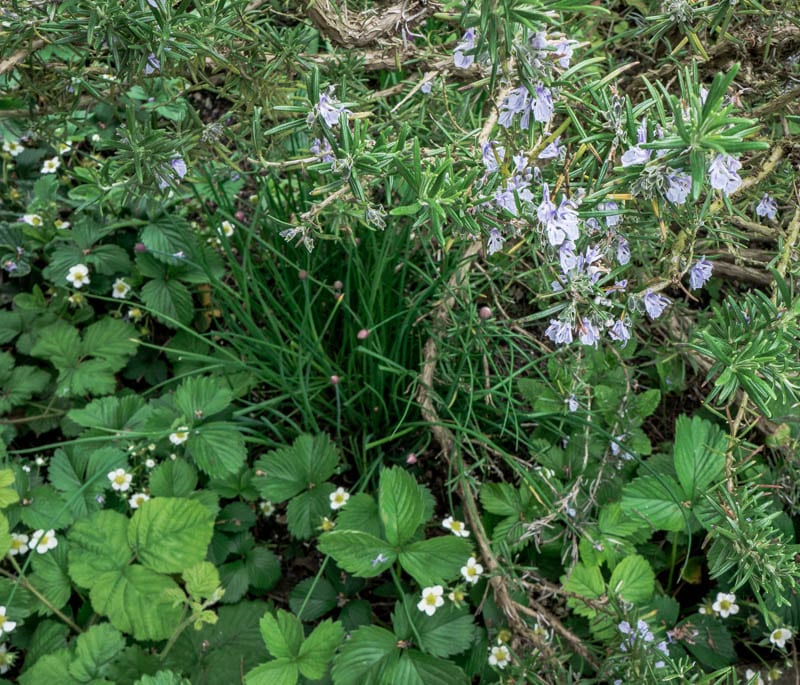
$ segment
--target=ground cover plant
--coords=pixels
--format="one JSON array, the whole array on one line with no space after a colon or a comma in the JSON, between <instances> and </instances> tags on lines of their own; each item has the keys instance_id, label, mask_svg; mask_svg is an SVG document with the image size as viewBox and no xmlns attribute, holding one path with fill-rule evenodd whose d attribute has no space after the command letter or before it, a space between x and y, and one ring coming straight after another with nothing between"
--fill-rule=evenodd
<instances>
[{"instance_id":1,"label":"ground cover plant","mask_svg":"<svg viewBox=\"0 0 800 685\"><path fill-rule=\"evenodd\" d=\"M456 685L463 683L764 683L797 677L798 592L800 298L798 294L800 12L796 2L508 0L309 0L15 0L0 7L0 85L0 682L143 685L213 684Z\"/></svg>"}]
</instances>

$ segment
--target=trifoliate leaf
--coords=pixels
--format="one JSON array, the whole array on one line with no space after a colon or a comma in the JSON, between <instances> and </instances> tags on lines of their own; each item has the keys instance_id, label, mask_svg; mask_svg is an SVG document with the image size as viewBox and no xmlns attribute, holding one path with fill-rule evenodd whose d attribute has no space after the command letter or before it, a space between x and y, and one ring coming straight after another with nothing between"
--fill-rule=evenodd
<instances>
[{"instance_id":1,"label":"trifoliate leaf","mask_svg":"<svg viewBox=\"0 0 800 685\"><path fill-rule=\"evenodd\" d=\"M433 585L445 583L458 575L461 567L465 564L472 551L472 547L466 539L454 536L443 536L413 543L402 550L399 555L399 560L402 567L423 587Z\"/></svg>"},{"instance_id":2,"label":"trifoliate leaf","mask_svg":"<svg viewBox=\"0 0 800 685\"><path fill-rule=\"evenodd\" d=\"M392 682L407 685L440 685L444 683L451 685L467 685L469 680L463 670L455 664L449 661L425 654L416 650L409 650L402 654L392 673Z\"/></svg>"},{"instance_id":3,"label":"trifoliate leaf","mask_svg":"<svg viewBox=\"0 0 800 685\"><path fill-rule=\"evenodd\" d=\"M80 681L85 683L95 679L103 678L107 675L110 663L125 647L125 640L120 632L107 623L102 623L91 627L84 633L78 636L73 660L69 668L70 674Z\"/></svg>"},{"instance_id":4,"label":"trifoliate leaf","mask_svg":"<svg viewBox=\"0 0 800 685\"><path fill-rule=\"evenodd\" d=\"M191 685L191 682L187 679L172 671L162 670L151 676L149 675L144 675L133 684L135 685Z\"/></svg>"},{"instance_id":5,"label":"trifoliate leaf","mask_svg":"<svg viewBox=\"0 0 800 685\"><path fill-rule=\"evenodd\" d=\"M228 474L235 473L239 471L246 461L247 453L243 436L234 424L222 422L212 422L203 424L192 430L187 445L188 451L198 467L213 478L221 478Z\"/></svg>"},{"instance_id":6,"label":"trifoliate leaf","mask_svg":"<svg viewBox=\"0 0 800 685\"><path fill-rule=\"evenodd\" d=\"M74 409L68 412L68 418L83 427L96 430L101 434L106 433L131 431L140 428L146 420L149 409L142 398L137 395L128 395L123 397L106 397L95 399L81 409Z\"/></svg>"},{"instance_id":7,"label":"trifoliate leaf","mask_svg":"<svg viewBox=\"0 0 800 685\"><path fill-rule=\"evenodd\" d=\"M465 651L473 645L478 633L471 612L465 607L457 608L453 603L447 603L430 616L416 608L417 599L405 594L402 602L398 602L393 613L393 621L395 632L399 638L413 640L418 636L420 649L435 656L446 658ZM409 623L409 617L413 625Z\"/></svg>"},{"instance_id":8,"label":"trifoliate leaf","mask_svg":"<svg viewBox=\"0 0 800 685\"><path fill-rule=\"evenodd\" d=\"M81 517L100 508L97 497L107 489L109 482L106 474L117 469L127 466L127 456L123 451L113 447L103 447L89 453L85 450L72 448L67 450L57 449L49 465L48 473L51 483L61 492L71 511L77 517Z\"/></svg>"},{"instance_id":9,"label":"trifoliate leaf","mask_svg":"<svg viewBox=\"0 0 800 685\"><path fill-rule=\"evenodd\" d=\"M606 586L600 569L595 566L588 566L580 562L575 564L568 578L562 580L563 589L580 597L591 599L598 599L605 592ZM596 614L596 610L576 597L569 597L566 605L579 615L591 618Z\"/></svg>"},{"instance_id":10,"label":"trifoliate leaf","mask_svg":"<svg viewBox=\"0 0 800 685\"><path fill-rule=\"evenodd\" d=\"M364 577L373 577L379 575L390 567L398 556L388 543L372 535L356 531L335 530L323 534L319 539L318 548L322 553L330 555L341 568L357 576Z\"/></svg>"},{"instance_id":11,"label":"trifoliate leaf","mask_svg":"<svg viewBox=\"0 0 800 685\"><path fill-rule=\"evenodd\" d=\"M481 487L480 494L480 499L484 509L489 512L501 516L513 516L518 515L524 509L518 489L507 483L486 483Z\"/></svg>"},{"instance_id":12,"label":"trifoliate leaf","mask_svg":"<svg viewBox=\"0 0 800 685\"><path fill-rule=\"evenodd\" d=\"M411 539L418 528L424 521L424 504L421 490L413 476L399 466L389 469L384 469L380 474L378 505L381 519L388 542L395 546L399 546Z\"/></svg>"},{"instance_id":13,"label":"trifoliate leaf","mask_svg":"<svg viewBox=\"0 0 800 685\"><path fill-rule=\"evenodd\" d=\"M13 408L24 405L35 395L43 391L50 379L50 374L43 370L32 366L18 366L13 368L14 360L12 356L6 353L0 353L0 367L8 367L0 369L0 407L0 415L5 414ZM2 362L11 362L6 365Z\"/></svg>"},{"instance_id":14,"label":"trifoliate leaf","mask_svg":"<svg viewBox=\"0 0 800 685\"><path fill-rule=\"evenodd\" d=\"M202 505L192 500L174 498L158 497L146 502L135 512L128 529L128 543L142 564L152 570L164 573L177 573L205 559L207 550L213 531L214 519Z\"/></svg>"},{"instance_id":15,"label":"trifoliate leaf","mask_svg":"<svg viewBox=\"0 0 800 685\"><path fill-rule=\"evenodd\" d=\"M43 620L37 625L26 651L26 663L30 664L34 664L45 655L54 653L62 649L67 649L67 637L70 632L69 627L59 620Z\"/></svg>"},{"instance_id":16,"label":"trifoliate leaf","mask_svg":"<svg viewBox=\"0 0 800 685\"><path fill-rule=\"evenodd\" d=\"M136 353L138 333L133 325L122 320L109 317L104 317L87 328L83 335L83 342L81 348L81 357L91 356L106 360L115 371L121 369L129 357Z\"/></svg>"},{"instance_id":17,"label":"trifoliate leaf","mask_svg":"<svg viewBox=\"0 0 800 685\"><path fill-rule=\"evenodd\" d=\"M310 484L317 485L327 480L334 472L339 460L338 454L327 436L322 435L314 437L307 435L300 435L291 446L272 451L261 457L256 463L256 470L262 474L254 477L253 482L261 496L276 503L282 502L309 488Z\"/></svg>"},{"instance_id":18,"label":"trifoliate leaf","mask_svg":"<svg viewBox=\"0 0 800 685\"><path fill-rule=\"evenodd\" d=\"M68 649L62 649L50 654L45 654L35 662L32 666L19 676L19 685L40 685L44 683L57 683L61 685L83 685L69 673L69 667L72 660L72 655Z\"/></svg>"}]
</instances>

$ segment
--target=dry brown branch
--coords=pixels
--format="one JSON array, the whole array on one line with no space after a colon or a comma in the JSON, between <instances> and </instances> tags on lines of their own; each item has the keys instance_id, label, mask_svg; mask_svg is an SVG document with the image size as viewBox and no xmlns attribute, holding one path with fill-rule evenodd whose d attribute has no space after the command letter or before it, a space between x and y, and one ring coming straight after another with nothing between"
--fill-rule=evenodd
<instances>
[{"instance_id":1,"label":"dry brown branch","mask_svg":"<svg viewBox=\"0 0 800 685\"><path fill-rule=\"evenodd\" d=\"M402 0L377 11L354 13L348 11L344 3L335 3L330 0L314 0L308 10L308 16L324 37L345 48L364 47L387 42L406 42L406 34L415 26L425 21L427 17L440 9L440 4L431 0Z\"/></svg>"},{"instance_id":2,"label":"dry brown branch","mask_svg":"<svg viewBox=\"0 0 800 685\"><path fill-rule=\"evenodd\" d=\"M37 39L32 42L29 48L21 49L1 62L0 63L0 75L4 74L15 66L29 55L45 45L45 41L42 39Z\"/></svg>"}]
</instances>

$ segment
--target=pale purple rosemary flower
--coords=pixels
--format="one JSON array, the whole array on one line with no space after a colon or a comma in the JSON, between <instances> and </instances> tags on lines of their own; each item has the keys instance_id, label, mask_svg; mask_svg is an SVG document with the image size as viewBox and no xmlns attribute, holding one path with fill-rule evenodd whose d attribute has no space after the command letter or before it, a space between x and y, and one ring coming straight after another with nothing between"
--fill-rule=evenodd
<instances>
[{"instance_id":1,"label":"pale purple rosemary flower","mask_svg":"<svg viewBox=\"0 0 800 685\"><path fill-rule=\"evenodd\" d=\"M432 90L432 81L425 81L420 87L421 92L425 94L430 94Z\"/></svg>"},{"instance_id":2,"label":"pale purple rosemary flower","mask_svg":"<svg viewBox=\"0 0 800 685\"><path fill-rule=\"evenodd\" d=\"M545 124L549 123L552 118L554 111L554 106L551 91L541 83L537 83L531 105L531 110L535 121ZM522 129L527 129L527 125L522 124ZM526 117L523 116L523 122Z\"/></svg>"},{"instance_id":3,"label":"pale purple rosemary flower","mask_svg":"<svg viewBox=\"0 0 800 685\"><path fill-rule=\"evenodd\" d=\"M327 139L323 139L315 138L312 143L309 149L312 154L320 158L322 162L332 162L336 159L333 154L333 150Z\"/></svg>"},{"instance_id":4,"label":"pale purple rosemary flower","mask_svg":"<svg viewBox=\"0 0 800 685\"><path fill-rule=\"evenodd\" d=\"M505 148L496 141L488 141L482 144L482 158L485 167L488 173L496 172L505 159Z\"/></svg>"},{"instance_id":5,"label":"pale purple rosemary flower","mask_svg":"<svg viewBox=\"0 0 800 685\"><path fill-rule=\"evenodd\" d=\"M498 123L505 128L511 127L515 115L526 111L528 107L529 96L526 87L519 87L514 89L504 98L500 108Z\"/></svg>"},{"instance_id":6,"label":"pale purple rosemary flower","mask_svg":"<svg viewBox=\"0 0 800 685\"><path fill-rule=\"evenodd\" d=\"M576 203L562 196L562 200L556 212L555 221L558 226L564 233L568 239L575 241L579 238L579 232L577 208Z\"/></svg>"},{"instance_id":7,"label":"pale purple rosemary flower","mask_svg":"<svg viewBox=\"0 0 800 685\"><path fill-rule=\"evenodd\" d=\"M145 65L144 72L145 75L151 75L156 71L160 70L161 66L160 62L157 58L154 53L150 53L147 58L147 61Z\"/></svg>"},{"instance_id":8,"label":"pale purple rosemary flower","mask_svg":"<svg viewBox=\"0 0 800 685\"><path fill-rule=\"evenodd\" d=\"M600 203L597 208L599 211L608 213L605 217L606 225L610 228L615 227L621 223L623 217L615 211L618 210L618 204L613 201L607 201L609 202Z\"/></svg>"},{"instance_id":9,"label":"pale purple rosemary flower","mask_svg":"<svg viewBox=\"0 0 800 685\"><path fill-rule=\"evenodd\" d=\"M617 254L616 254L618 263L623 266L629 263L631 255L628 241L623 236L618 236L617 243Z\"/></svg>"},{"instance_id":10,"label":"pale purple rosemary flower","mask_svg":"<svg viewBox=\"0 0 800 685\"><path fill-rule=\"evenodd\" d=\"M564 401L567 405L570 412L573 413L579 409L579 404L577 399L573 393Z\"/></svg>"},{"instance_id":11,"label":"pale purple rosemary flower","mask_svg":"<svg viewBox=\"0 0 800 685\"><path fill-rule=\"evenodd\" d=\"M554 48L557 58L558 65L563 69L569 69L571 59L573 55L573 46L578 42L573 40L569 40L565 38L562 38L555 43Z\"/></svg>"},{"instance_id":12,"label":"pale purple rosemary flower","mask_svg":"<svg viewBox=\"0 0 800 685\"><path fill-rule=\"evenodd\" d=\"M704 255L702 258L691 267L689 271L690 281L690 289L695 290L702 288L711 277L713 268L713 263L707 261Z\"/></svg>"},{"instance_id":13,"label":"pale purple rosemary flower","mask_svg":"<svg viewBox=\"0 0 800 685\"><path fill-rule=\"evenodd\" d=\"M667 176L668 187L665 193L666 199L670 202L677 205L681 205L685 203L691 190L692 182L690 174L680 171L672 171Z\"/></svg>"},{"instance_id":14,"label":"pale purple rosemary flower","mask_svg":"<svg viewBox=\"0 0 800 685\"><path fill-rule=\"evenodd\" d=\"M460 41L455 48L454 53L454 63L457 68L466 69L473 65L475 58L474 54L463 54L470 51L474 51L476 44L475 40L476 36L474 29L470 28L465 32Z\"/></svg>"},{"instance_id":15,"label":"pale purple rosemary flower","mask_svg":"<svg viewBox=\"0 0 800 685\"><path fill-rule=\"evenodd\" d=\"M622 343L621 347L624 348L631 337L630 325L627 320L620 319L613 322L609 330L609 337L613 340Z\"/></svg>"},{"instance_id":16,"label":"pale purple rosemary flower","mask_svg":"<svg viewBox=\"0 0 800 685\"><path fill-rule=\"evenodd\" d=\"M575 243L570 240L566 240L559 246L559 259L562 272L566 276L579 265L579 258L575 251Z\"/></svg>"},{"instance_id":17,"label":"pale purple rosemary flower","mask_svg":"<svg viewBox=\"0 0 800 685\"><path fill-rule=\"evenodd\" d=\"M757 206L755 211L757 216L763 218L767 218L770 220L775 220L777 215L778 207L777 203L773 197L765 193Z\"/></svg>"},{"instance_id":18,"label":"pale purple rosemary flower","mask_svg":"<svg viewBox=\"0 0 800 685\"><path fill-rule=\"evenodd\" d=\"M171 159L170 164L173 170L177 176L181 179L185 177L188 171L187 165L181 156L177 156Z\"/></svg>"},{"instance_id":19,"label":"pale purple rosemary flower","mask_svg":"<svg viewBox=\"0 0 800 685\"><path fill-rule=\"evenodd\" d=\"M579 336L580 342L584 345L597 347L600 339L600 332L596 325L588 318L583 318L579 327Z\"/></svg>"},{"instance_id":20,"label":"pale purple rosemary flower","mask_svg":"<svg viewBox=\"0 0 800 685\"><path fill-rule=\"evenodd\" d=\"M729 195L736 191L742 183L742 179L737 173L742 165L738 160L730 155L718 154L709 164L709 174L710 182L713 188L722 191L724 194Z\"/></svg>"},{"instance_id":21,"label":"pale purple rosemary flower","mask_svg":"<svg viewBox=\"0 0 800 685\"><path fill-rule=\"evenodd\" d=\"M319 115L329 127L338 125L341 113L347 114L351 113L333 96L333 87L330 87L327 92L320 93L319 101L317 108Z\"/></svg>"},{"instance_id":22,"label":"pale purple rosemary flower","mask_svg":"<svg viewBox=\"0 0 800 685\"><path fill-rule=\"evenodd\" d=\"M565 147L560 145L560 136L558 136L538 154L538 159L550 159L559 158Z\"/></svg>"},{"instance_id":23,"label":"pale purple rosemary flower","mask_svg":"<svg viewBox=\"0 0 800 685\"><path fill-rule=\"evenodd\" d=\"M570 344L573 340L572 327L569 322L555 319L550 319L550 325L545 331L545 335L550 339L557 344Z\"/></svg>"},{"instance_id":24,"label":"pale purple rosemary flower","mask_svg":"<svg viewBox=\"0 0 800 685\"><path fill-rule=\"evenodd\" d=\"M645 309L649 317L653 320L657 319L663 312L671 302L667 297L654 292L648 288L644 293L643 301Z\"/></svg>"},{"instance_id":25,"label":"pale purple rosemary flower","mask_svg":"<svg viewBox=\"0 0 800 685\"><path fill-rule=\"evenodd\" d=\"M621 159L621 163L623 167L647 163L651 155L651 150L642 149L640 146L647 142L647 124L645 119L643 119L637 131L637 145L630 148L624 153Z\"/></svg>"},{"instance_id":26,"label":"pale purple rosemary flower","mask_svg":"<svg viewBox=\"0 0 800 685\"><path fill-rule=\"evenodd\" d=\"M502 249L505 239L497 228L492 228L489 233L489 237L487 243L487 254L490 256Z\"/></svg>"}]
</instances>

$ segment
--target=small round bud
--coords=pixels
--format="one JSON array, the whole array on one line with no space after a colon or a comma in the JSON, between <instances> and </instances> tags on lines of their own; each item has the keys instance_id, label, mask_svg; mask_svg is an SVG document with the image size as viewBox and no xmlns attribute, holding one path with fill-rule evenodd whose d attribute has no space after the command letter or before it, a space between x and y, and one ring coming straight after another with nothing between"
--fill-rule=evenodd
<instances>
[{"instance_id":1,"label":"small round bud","mask_svg":"<svg viewBox=\"0 0 800 685\"><path fill-rule=\"evenodd\" d=\"M342 281L338 280L334 282L333 287L336 290L340 290L343 288L343 284Z\"/></svg>"},{"instance_id":2,"label":"small round bud","mask_svg":"<svg viewBox=\"0 0 800 685\"><path fill-rule=\"evenodd\" d=\"M482 306L479 310L478 314L480 319L486 321L492 317L492 310L487 306Z\"/></svg>"},{"instance_id":3,"label":"small round bud","mask_svg":"<svg viewBox=\"0 0 800 685\"><path fill-rule=\"evenodd\" d=\"M303 281L307 279L308 277L308 272L305 270L301 270L298 272L298 276L299 280Z\"/></svg>"},{"instance_id":4,"label":"small round bud","mask_svg":"<svg viewBox=\"0 0 800 685\"><path fill-rule=\"evenodd\" d=\"M406 460L406 464L409 465L415 465L418 461L418 459L416 455L412 452L407 456Z\"/></svg>"},{"instance_id":5,"label":"small round bud","mask_svg":"<svg viewBox=\"0 0 800 685\"><path fill-rule=\"evenodd\" d=\"M236 219L240 221L244 221L245 219L245 213L241 210L237 210L234 215Z\"/></svg>"},{"instance_id":6,"label":"small round bud","mask_svg":"<svg viewBox=\"0 0 800 685\"><path fill-rule=\"evenodd\" d=\"M340 379L338 375L333 375L330 377L330 381L332 385L338 385Z\"/></svg>"},{"instance_id":7,"label":"small round bud","mask_svg":"<svg viewBox=\"0 0 800 685\"><path fill-rule=\"evenodd\" d=\"M144 243L141 242L137 242L134 247L134 251L137 253L144 253L148 250L147 249Z\"/></svg>"},{"instance_id":8,"label":"small round bud","mask_svg":"<svg viewBox=\"0 0 800 685\"><path fill-rule=\"evenodd\" d=\"M358 331L357 335L357 339L361 340L365 340L369 335L370 331L366 329L362 329Z\"/></svg>"}]
</instances>

